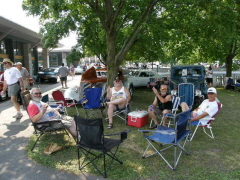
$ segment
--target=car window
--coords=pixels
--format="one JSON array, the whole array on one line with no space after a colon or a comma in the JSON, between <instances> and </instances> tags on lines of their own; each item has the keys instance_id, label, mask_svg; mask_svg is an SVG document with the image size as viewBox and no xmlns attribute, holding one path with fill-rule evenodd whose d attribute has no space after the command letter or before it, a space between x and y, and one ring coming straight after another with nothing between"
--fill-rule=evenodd
<instances>
[{"instance_id":1,"label":"car window","mask_svg":"<svg viewBox=\"0 0 240 180\"><path fill-rule=\"evenodd\" d=\"M150 77L156 76L153 74L155 73L150 72L148 72L149 76Z\"/></svg>"},{"instance_id":2,"label":"car window","mask_svg":"<svg viewBox=\"0 0 240 180\"><path fill-rule=\"evenodd\" d=\"M42 72L52 72L56 70L57 69L51 68L47 68L42 70L44 71Z\"/></svg>"},{"instance_id":3,"label":"car window","mask_svg":"<svg viewBox=\"0 0 240 180\"><path fill-rule=\"evenodd\" d=\"M135 76L137 77L139 73L139 71L132 71L132 74L130 75Z\"/></svg>"},{"instance_id":4,"label":"car window","mask_svg":"<svg viewBox=\"0 0 240 180\"><path fill-rule=\"evenodd\" d=\"M148 77L148 74L145 72L141 72L139 76L140 77Z\"/></svg>"}]
</instances>

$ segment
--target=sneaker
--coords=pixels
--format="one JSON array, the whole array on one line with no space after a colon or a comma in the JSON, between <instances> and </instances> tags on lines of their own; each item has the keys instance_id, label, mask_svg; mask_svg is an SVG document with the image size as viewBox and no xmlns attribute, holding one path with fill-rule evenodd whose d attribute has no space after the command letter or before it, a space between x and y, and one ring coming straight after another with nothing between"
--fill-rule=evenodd
<instances>
[{"instance_id":1,"label":"sneaker","mask_svg":"<svg viewBox=\"0 0 240 180\"><path fill-rule=\"evenodd\" d=\"M24 116L23 115L22 113L18 113L16 116L16 119L20 119Z\"/></svg>"}]
</instances>

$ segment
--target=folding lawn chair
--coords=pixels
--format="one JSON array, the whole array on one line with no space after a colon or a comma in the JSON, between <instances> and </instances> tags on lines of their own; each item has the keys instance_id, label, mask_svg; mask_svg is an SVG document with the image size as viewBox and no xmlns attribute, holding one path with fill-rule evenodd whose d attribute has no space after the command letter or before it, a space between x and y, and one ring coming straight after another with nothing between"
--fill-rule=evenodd
<instances>
[{"instance_id":1,"label":"folding lawn chair","mask_svg":"<svg viewBox=\"0 0 240 180\"><path fill-rule=\"evenodd\" d=\"M196 126L194 131L191 136L190 140L191 142L196 132L199 127L203 127L203 129L204 133L210 137L210 138L214 139L214 135L213 133L211 124L219 112L222 108L222 104L218 102L218 110L216 114L211 118L203 118L199 120L195 121L193 121L189 124L192 126ZM209 134L205 129L205 128L209 129ZM206 121L206 120L208 120L207 124Z\"/></svg>"},{"instance_id":2,"label":"folding lawn chair","mask_svg":"<svg viewBox=\"0 0 240 180\"><path fill-rule=\"evenodd\" d=\"M32 121L32 124L34 128L34 133L37 137L37 138L34 144L31 149L31 151L33 151L37 143L40 139L45 133L53 133L56 135L59 133L57 132L62 132L68 136L70 140L70 136L68 132L67 133L67 129L61 121L62 120L55 120L53 121L41 122L33 123ZM24 111L25 109L28 113L27 108L31 99L30 97L30 93L29 91L25 91L21 93L21 94L23 105ZM65 142L63 138L62 141L65 147ZM52 127L57 127L55 126L59 126L59 128L54 128Z\"/></svg>"},{"instance_id":3,"label":"folding lawn chair","mask_svg":"<svg viewBox=\"0 0 240 180\"><path fill-rule=\"evenodd\" d=\"M194 95L195 97L194 90L194 85L191 83L182 83L178 85L178 97L180 97L180 105L183 102L188 103L186 104L190 107L188 108L192 108L194 101Z\"/></svg>"},{"instance_id":4,"label":"folding lawn chair","mask_svg":"<svg viewBox=\"0 0 240 180\"><path fill-rule=\"evenodd\" d=\"M188 137L190 133L190 130L187 130L188 121L190 118L191 113L191 109L190 109L186 111L176 115L177 116L173 116L174 122L174 128L171 128L163 126L159 126L158 125L157 130L143 130L139 129L139 131L144 133L144 138L148 141L148 145L142 156L144 159L152 156L156 154L158 154L172 170L176 170L176 167L179 161L183 151L184 152L188 155L190 154L190 141L187 141ZM170 148L174 148L173 154L174 158L173 165L171 165L169 161L163 156L163 151L170 149ZM152 132L154 133L147 137L146 133L150 133L148 132ZM183 149L188 142L188 148L187 150ZM165 145L167 145L167 147L163 148L161 148ZM151 149L150 148L151 146L154 151L153 153Z\"/></svg>"},{"instance_id":5,"label":"folding lawn chair","mask_svg":"<svg viewBox=\"0 0 240 180\"><path fill-rule=\"evenodd\" d=\"M99 117L99 111L102 119L102 109L101 111L102 103L102 88L98 87L99 88L87 88L84 90L84 94L85 98L81 99L79 102L84 108L85 112L85 116L86 118Z\"/></svg>"},{"instance_id":6,"label":"folding lawn chair","mask_svg":"<svg viewBox=\"0 0 240 180\"><path fill-rule=\"evenodd\" d=\"M68 115L67 108L74 106L77 114L78 116L79 114L78 110L76 106L77 104L74 99L66 98L64 96L62 92L58 90L57 91L53 91L52 94L53 99L56 101L61 101L63 102L58 104L62 104L63 108L67 109L66 110L66 114Z\"/></svg>"},{"instance_id":7,"label":"folding lawn chair","mask_svg":"<svg viewBox=\"0 0 240 180\"><path fill-rule=\"evenodd\" d=\"M113 165L113 159L123 165L123 162L119 160L116 156L119 146L126 138L127 140L127 135L130 130L126 130L126 131L110 135L104 135L104 132L102 118L92 119L85 119L75 115L74 118L77 128L78 137L77 141L78 155L79 170L81 170L89 164L92 164L97 171L105 178L107 177L107 173ZM118 138L113 139L114 136L118 136ZM98 159L102 159L102 162L99 162ZM80 155L84 157L85 158L80 158Z\"/></svg>"},{"instance_id":8,"label":"folding lawn chair","mask_svg":"<svg viewBox=\"0 0 240 180\"><path fill-rule=\"evenodd\" d=\"M113 118L115 116L119 118L124 121L125 125L127 125L127 120L128 122L127 116L128 118L128 113L130 112L130 108L128 103L123 109L117 109L117 110L113 112ZM107 116L105 120L108 121L109 118Z\"/></svg>"},{"instance_id":9,"label":"folding lawn chair","mask_svg":"<svg viewBox=\"0 0 240 180\"><path fill-rule=\"evenodd\" d=\"M172 100L173 110L172 108L171 113L168 113L163 116L162 117L160 124L160 126L163 122L163 118L166 117L171 117L168 119L170 119L168 123L168 128L171 124L171 120L170 122L172 116L175 115L176 115L177 111L178 111L178 107L180 104L180 98L176 96L172 96ZM152 125L153 119L151 119L150 125L149 127L153 126Z\"/></svg>"}]
</instances>

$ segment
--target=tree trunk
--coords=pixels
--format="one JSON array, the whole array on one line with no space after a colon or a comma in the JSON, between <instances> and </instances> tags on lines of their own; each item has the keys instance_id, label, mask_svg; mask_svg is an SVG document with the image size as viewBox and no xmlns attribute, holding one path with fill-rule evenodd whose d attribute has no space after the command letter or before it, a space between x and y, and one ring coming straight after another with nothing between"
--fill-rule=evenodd
<instances>
[{"instance_id":1,"label":"tree trunk","mask_svg":"<svg viewBox=\"0 0 240 180\"><path fill-rule=\"evenodd\" d=\"M231 55L228 55L226 58L226 77L231 77L232 75L232 67L233 57L235 56Z\"/></svg>"}]
</instances>

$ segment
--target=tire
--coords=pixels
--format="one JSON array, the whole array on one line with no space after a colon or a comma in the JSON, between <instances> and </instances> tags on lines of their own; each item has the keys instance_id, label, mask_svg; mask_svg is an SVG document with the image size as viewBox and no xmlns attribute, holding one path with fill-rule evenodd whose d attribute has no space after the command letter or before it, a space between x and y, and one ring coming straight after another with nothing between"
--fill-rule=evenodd
<instances>
[{"instance_id":1,"label":"tire","mask_svg":"<svg viewBox=\"0 0 240 180\"><path fill-rule=\"evenodd\" d=\"M43 83L45 80L42 78L40 78L40 82Z\"/></svg>"}]
</instances>

